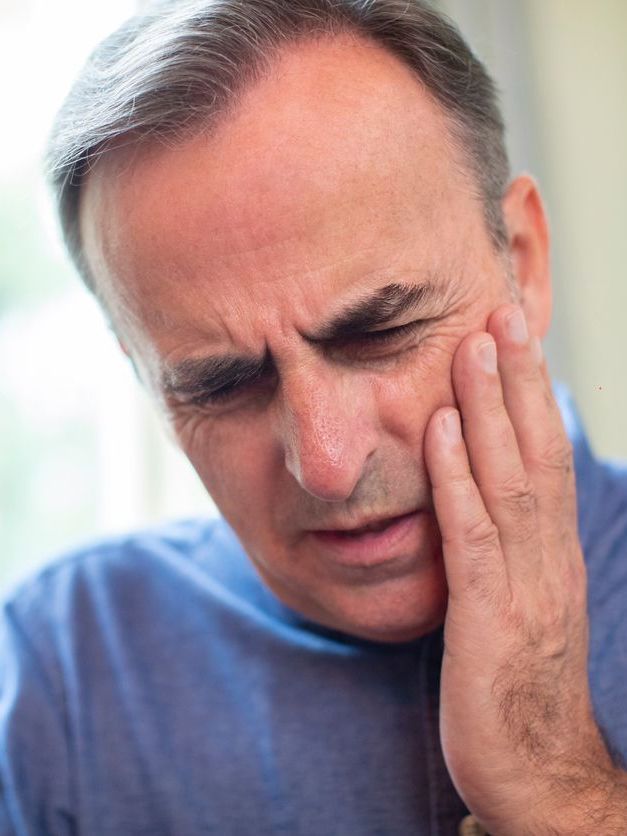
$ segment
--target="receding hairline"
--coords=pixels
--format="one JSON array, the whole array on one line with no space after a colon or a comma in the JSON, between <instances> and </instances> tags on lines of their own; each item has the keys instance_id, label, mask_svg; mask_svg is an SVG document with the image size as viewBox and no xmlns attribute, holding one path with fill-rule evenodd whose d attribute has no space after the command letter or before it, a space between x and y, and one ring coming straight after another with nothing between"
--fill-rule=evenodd
<instances>
[{"instance_id":1,"label":"receding hairline","mask_svg":"<svg viewBox=\"0 0 627 836\"><path fill-rule=\"evenodd\" d=\"M231 123L238 115L246 113L246 101L259 85L272 80L285 59L306 47L340 44L345 40L349 46L362 47L385 56L407 72L420 92L432 105L441 118L446 134L465 166L466 172L481 190L478 176L473 168L471 154L464 146L464 127L454 113L441 102L420 76L417 71L406 63L385 44L347 25L343 31L300 34L278 45L274 45L255 69L220 107L191 122L177 133L167 136L132 130L94 148L88 155L88 163L79 183L81 191L94 170L104 164L113 163L113 172L131 166L138 156L156 156L165 149L177 149L196 138L203 137L208 141L219 138L221 132L228 132Z\"/></svg>"},{"instance_id":2,"label":"receding hairline","mask_svg":"<svg viewBox=\"0 0 627 836\"><path fill-rule=\"evenodd\" d=\"M303 47L346 45L361 48L384 57L390 61L414 83L417 97L423 97L439 120L447 147L471 186L476 187L476 198L482 201L481 184L473 168L471 155L463 145L462 126L422 80L418 73L385 45L358 31L348 29L337 33L322 33L308 36L302 35L273 49L271 55L265 56L263 72L258 72L236 91L223 108L207 114L205 119L194 122L176 136L166 137L131 131L105 143L91 154L89 167L80 179L79 216L87 185L95 177L121 176L139 162L143 163L157 158L165 152L182 148L188 143L201 138L209 143L227 136L235 121L246 116L256 90L267 82L274 82L282 64L301 52Z\"/></svg>"},{"instance_id":3,"label":"receding hairline","mask_svg":"<svg viewBox=\"0 0 627 836\"><path fill-rule=\"evenodd\" d=\"M134 16L96 48L58 114L48 146L47 156L49 180L56 194L63 233L69 251L88 286L95 290L83 262L77 215L83 182L94 165L126 146L173 145L226 120L253 81L274 64L274 55L289 45L342 36L369 42L402 61L440 106L465 161L465 169L483 201L485 218L493 244L500 251L508 242L500 205L510 174L496 87L481 61L477 59L453 22L425 0L195 0L184 4L171 1L153 4Z\"/></svg>"}]
</instances>

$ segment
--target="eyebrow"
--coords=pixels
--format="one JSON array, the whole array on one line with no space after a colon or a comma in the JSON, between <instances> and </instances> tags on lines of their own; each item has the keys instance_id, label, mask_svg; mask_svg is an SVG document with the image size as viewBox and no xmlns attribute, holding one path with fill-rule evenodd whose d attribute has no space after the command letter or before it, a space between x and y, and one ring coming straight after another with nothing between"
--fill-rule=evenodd
<instances>
[{"instance_id":1,"label":"eyebrow","mask_svg":"<svg viewBox=\"0 0 627 836\"><path fill-rule=\"evenodd\" d=\"M304 335L307 340L313 343L334 342L388 324L399 317L411 311L416 312L421 308L443 296L442 285L428 281L418 284L407 284L393 283L380 288L373 293L365 295L353 302L314 333L309 335Z\"/></svg>"},{"instance_id":2,"label":"eyebrow","mask_svg":"<svg viewBox=\"0 0 627 836\"><path fill-rule=\"evenodd\" d=\"M336 344L385 325L410 312L416 315L428 312L428 305L444 296L442 285L428 281L418 284L389 284L352 302L314 332L301 335L312 344ZM165 395L183 395L191 399L253 382L272 372L274 367L270 353L266 352L264 357L255 357L230 354L186 359L172 367L162 370L161 387Z\"/></svg>"},{"instance_id":3,"label":"eyebrow","mask_svg":"<svg viewBox=\"0 0 627 836\"><path fill-rule=\"evenodd\" d=\"M265 375L273 367L269 354L260 359L235 355L187 359L173 367L162 372L161 381L162 392L167 395L184 395L192 398L236 386L251 383Z\"/></svg>"}]
</instances>

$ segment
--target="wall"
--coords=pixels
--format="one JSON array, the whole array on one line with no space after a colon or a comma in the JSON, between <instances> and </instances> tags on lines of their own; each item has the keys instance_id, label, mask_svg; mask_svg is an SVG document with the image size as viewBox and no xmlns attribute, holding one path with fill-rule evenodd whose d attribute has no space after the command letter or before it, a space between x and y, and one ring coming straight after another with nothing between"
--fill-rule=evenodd
<instances>
[{"instance_id":1,"label":"wall","mask_svg":"<svg viewBox=\"0 0 627 836\"><path fill-rule=\"evenodd\" d=\"M627 283L623 278L627 261L627 3L623 0L459 0L443 0L439 5L456 20L480 55L486 59L502 88L504 109L510 129L509 142L515 170L529 169L539 180L548 207L553 236L553 263L555 294L554 325L546 345L554 375L566 381L574 393L596 449L602 455L627 458L627 434L623 426L627 409L627 380L625 374L627 339L623 312L627 310Z\"/></svg>"}]
</instances>

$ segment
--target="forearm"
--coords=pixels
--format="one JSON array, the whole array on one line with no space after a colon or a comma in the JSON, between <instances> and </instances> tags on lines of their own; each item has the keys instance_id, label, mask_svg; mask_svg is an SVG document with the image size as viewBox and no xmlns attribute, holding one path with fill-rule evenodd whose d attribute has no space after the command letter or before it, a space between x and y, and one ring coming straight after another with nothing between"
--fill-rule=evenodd
<instances>
[{"instance_id":1,"label":"forearm","mask_svg":"<svg viewBox=\"0 0 627 836\"><path fill-rule=\"evenodd\" d=\"M552 816L545 819L551 828L546 830L547 836L588 836L593 833L602 834L606 836L623 836L627 831L627 773L617 769L598 769L590 771L585 780L570 780L566 778L561 793L562 799L561 803L554 802ZM546 832L536 828L534 835Z\"/></svg>"},{"instance_id":2,"label":"forearm","mask_svg":"<svg viewBox=\"0 0 627 836\"><path fill-rule=\"evenodd\" d=\"M595 769L587 768L585 778L581 769L577 775L571 773L552 780L551 789L545 796L539 790L537 802L513 820L488 825L490 836L589 836L595 834L606 836L624 836L627 831L627 772L616 769Z\"/></svg>"}]
</instances>

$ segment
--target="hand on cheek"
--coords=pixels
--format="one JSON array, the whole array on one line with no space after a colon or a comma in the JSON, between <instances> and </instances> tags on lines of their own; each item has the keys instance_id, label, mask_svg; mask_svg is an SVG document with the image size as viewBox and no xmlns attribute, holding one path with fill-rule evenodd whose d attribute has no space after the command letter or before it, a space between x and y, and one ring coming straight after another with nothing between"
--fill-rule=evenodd
<instances>
[{"instance_id":1,"label":"hand on cheek","mask_svg":"<svg viewBox=\"0 0 627 836\"><path fill-rule=\"evenodd\" d=\"M516 833L514 822L532 815L540 834L547 810L562 802L558 787L575 787L592 763L601 770L611 770L611 764L593 719L587 679L587 631L585 570L577 530L575 487L571 451L537 340L529 337L521 309L507 304L493 313L486 332L469 334L458 347L451 372L459 409L441 408L432 417L425 436L425 452L441 534L449 593L441 690L441 739L448 768L460 794L490 833Z\"/></svg>"}]
</instances>

